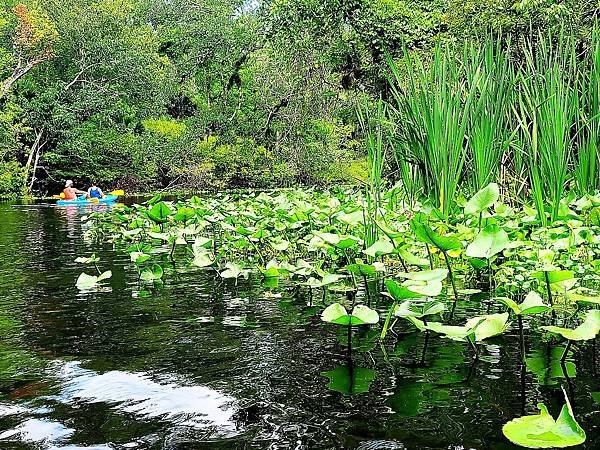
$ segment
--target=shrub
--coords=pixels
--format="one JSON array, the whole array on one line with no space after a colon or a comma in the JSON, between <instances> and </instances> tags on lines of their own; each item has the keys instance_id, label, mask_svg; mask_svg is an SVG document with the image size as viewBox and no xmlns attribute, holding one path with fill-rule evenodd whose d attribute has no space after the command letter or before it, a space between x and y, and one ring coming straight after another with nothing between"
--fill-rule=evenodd
<instances>
[{"instance_id":1,"label":"shrub","mask_svg":"<svg viewBox=\"0 0 600 450\"><path fill-rule=\"evenodd\" d=\"M8 162L0 162L0 198L7 198L12 199L26 195L26 183L25 170L15 161L10 161Z\"/></svg>"}]
</instances>

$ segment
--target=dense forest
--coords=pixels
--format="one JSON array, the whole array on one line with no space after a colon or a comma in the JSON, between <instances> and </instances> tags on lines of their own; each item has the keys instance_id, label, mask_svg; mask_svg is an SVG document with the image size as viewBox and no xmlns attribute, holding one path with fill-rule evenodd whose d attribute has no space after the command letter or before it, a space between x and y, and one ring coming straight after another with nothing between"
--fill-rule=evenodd
<instances>
[{"instance_id":1,"label":"dense forest","mask_svg":"<svg viewBox=\"0 0 600 450\"><path fill-rule=\"evenodd\" d=\"M598 3L590 0L406 0L171 0L5 0L0 8L0 197L55 193L68 177L82 184L95 180L105 186L137 191L235 187L270 187L310 184L349 183L367 176L366 152L357 107L372 108L378 99L392 96L390 60L401 60L406 53L423 55L426 62L435 47L482 40L491 33L502 37L497 41L517 43L514 58L519 60L519 44L532 42L543 33L566 29L585 45L596 20ZM397 64L395 80L402 79L403 64ZM388 167L389 174L399 169Z\"/></svg>"}]
</instances>

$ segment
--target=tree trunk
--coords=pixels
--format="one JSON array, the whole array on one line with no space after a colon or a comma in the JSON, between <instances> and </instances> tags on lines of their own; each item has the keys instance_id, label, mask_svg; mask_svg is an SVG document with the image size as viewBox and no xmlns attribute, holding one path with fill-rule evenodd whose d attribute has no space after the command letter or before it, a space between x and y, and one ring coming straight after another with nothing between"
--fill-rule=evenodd
<instances>
[{"instance_id":1,"label":"tree trunk","mask_svg":"<svg viewBox=\"0 0 600 450\"><path fill-rule=\"evenodd\" d=\"M8 94L12 87L18 80L24 76L36 66L45 60L43 59L35 59L30 61L24 66L18 65L13 71L12 75L7 79L1 82L0 87L0 98L2 98Z\"/></svg>"}]
</instances>

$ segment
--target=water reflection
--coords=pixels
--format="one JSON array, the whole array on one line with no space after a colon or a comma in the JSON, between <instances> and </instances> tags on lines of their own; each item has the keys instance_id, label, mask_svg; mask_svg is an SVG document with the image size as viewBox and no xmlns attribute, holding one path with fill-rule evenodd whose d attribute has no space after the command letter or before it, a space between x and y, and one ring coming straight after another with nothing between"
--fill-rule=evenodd
<instances>
[{"instance_id":1,"label":"water reflection","mask_svg":"<svg viewBox=\"0 0 600 450\"><path fill-rule=\"evenodd\" d=\"M63 381L61 394L56 398L61 402L73 405L84 403L108 403L112 408L126 413L138 415L145 419L158 419L186 427L201 428L216 426L222 431L235 431L234 415L236 410L236 402L234 398L220 393L206 386L181 386L175 381L176 377L161 377L161 383L152 380L147 374L118 371L110 371L102 374L82 368L78 362L65 364L59 371L58 375Z\"/></svg>"},{"instance_id":2,"label":"water reflection","mask_svg":"<svg viewBox=\"0 0 600 450\"><path fill-rule=\"evenodd\" d=\"M50 420L32 418L22 422L14 428L6 431L0 434L0 440L4 440L19 441L29 443L36 443L47 444L63 440L73 435L76 430L66 427L58 422Z\"/></svg>"},{"instance_id":3,"label":"water reflection","mask_svg":"<svg viewBox=\"0 0 600 450\"><path fill-rule=\"evenodd\" d=\"M352 359L348 359L347 363L336 366L334 370L322 372L321 375L329 379L328 389L339 392L345 395L354 395L368 392L371 384L374 379L376 374L374 370L367 368L355 366Z\"/></svg>"}]
</instances>

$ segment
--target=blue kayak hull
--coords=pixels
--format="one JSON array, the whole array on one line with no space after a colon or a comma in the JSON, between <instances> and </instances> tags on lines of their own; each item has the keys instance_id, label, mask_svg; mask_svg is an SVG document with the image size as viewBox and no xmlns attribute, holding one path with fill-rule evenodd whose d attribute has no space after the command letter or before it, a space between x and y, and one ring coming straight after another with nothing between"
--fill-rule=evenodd
<instances>
[{"instance_id":1,"label":"blue kayak hull","mask_svg":"<svg viewBox=\"0 0 600 450\"><path fill-rule=\"evenodd\" d=\"M79 198L75 200L58 200L56 204L60 206L77 205L92 205L96 204L96 202L83 198L83 199ZM114 195L108 195L104 198L97 199L99 204L105 204L117 202L118 196Z\"/></svg>"}]
</instances>

